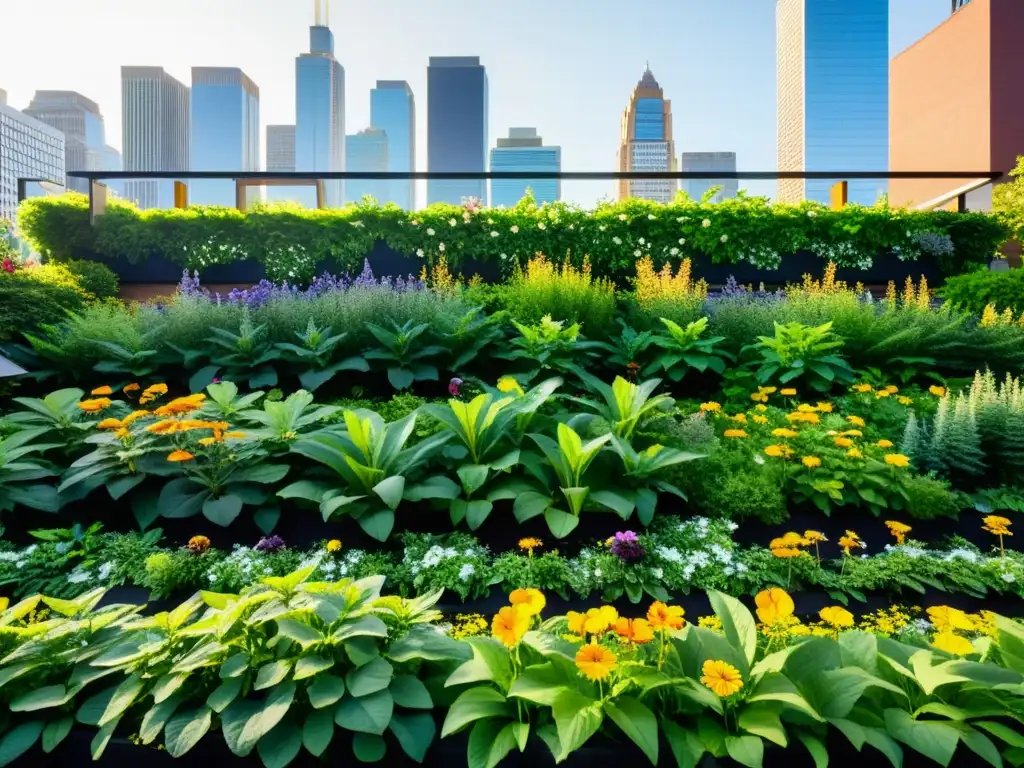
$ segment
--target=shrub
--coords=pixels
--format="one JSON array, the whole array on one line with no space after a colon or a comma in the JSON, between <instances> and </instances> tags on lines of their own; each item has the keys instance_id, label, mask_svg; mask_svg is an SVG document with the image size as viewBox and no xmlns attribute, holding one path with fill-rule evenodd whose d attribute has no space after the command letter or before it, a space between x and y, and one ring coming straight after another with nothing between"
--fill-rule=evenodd
<instances>
[{"instance_id":1,"label":"shrub","mask_svg":"<svg viewBox=\"0 0 1024 768\"><path fill-rule=\"evenodd\" d=\"M649 327L659 327L658 320L664 318L684 326L698 319L703 313L703 305L707 298L708 288L706 281L693 279L690 258L683 259L677 271L673 273L670 264L665 264L660 271L656 271L651 258L647 256L637 261L633 298L643 320L640 324Z\"/></svg>"},{"instance_id":2,"label":"shrub","mask_svg":"<svg viewBox=\"0 0 1024 768\"><path fill-rule=\"evenodd\" d=\"M58 323L66 318L69 313L81 310L86 304L90 297L79 285L73 274L61 265L46 265L38 267L18 269L13 272L0 271L0 341L10 341L18 338L22 332L31 331L41 325Z\"/></svg>"},{"instance_id":3,"label":"shrub","mask_svg":"<svg viewBox=\"0 0 1024 768\"><path fill-rule=\"evenodd\" d=\"M1024 269L1014 269L1007 272L999 272L984 270L969 273L950 278L937 293L957 307L979 314L990 304L999 310L1010 308L1018 312L1024 312Z\"/></svg>"},{"instance_id":4,"label":"shrub","mask_svg":"<svg viewBox=\"0 0 1024 768\"><path fill-rule=\"evenodd\" d=\"M703 514L714 517L723 517L737 520L751 518L770 524L779 523L789 518L786 501L778 476L765 465L753 462L748 454L722 446L712 451L702 463L700 473L682 464L669 473L668 481L679 486L687 495L690 505Z\"/></svg>"},{"instance_id":5,"label":"shrub","mask_svg":"<svg viewBox=\"0 0 1024 768\"><path fill-rule=\"evenodd\" d=\"M100 262L85 260L73 259L62 264L77 278L79 284L85 291L98 299L117 298L119 291L119 278L110 268Z\"/></svg>"},{"instance_id":6,"label":"shrub","mask_svg":"<svg viewBox=\"0 0 1024 768\"><path fill-rule=\"evenodd\" d=\"M919 476L909 476L904 483L904 489L908 496L908 513L916 519L956 518L965 505L963 494L953 491L948 482L931 476L923 475Z\"/></svg>"}]
</instances>

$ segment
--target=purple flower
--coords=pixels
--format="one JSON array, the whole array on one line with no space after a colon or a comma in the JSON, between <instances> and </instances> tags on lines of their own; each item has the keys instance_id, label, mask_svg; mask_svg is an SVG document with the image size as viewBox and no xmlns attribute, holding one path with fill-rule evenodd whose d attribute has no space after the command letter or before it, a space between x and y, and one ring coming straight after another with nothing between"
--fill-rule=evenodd
<instances>
[{"instance_id":1,"label":"purple flower","mask_svg":"<svg viewBox=\"0 0 1024 768\"><path fill-rule=\"evenodd\" d=\"M643 559L646 554L645 549L639 541L637 534L631 531L616 532L610 548L610 551L624 562L629 563L636 563Z\"/></svg>"},{"instance_id":2,"label":"purple flower","mask_svg":"<svg viewBox=\"0 0 1024 768\"><path fill-rule=\"evenodd\" d=\"M460 388L463 383L463 379L456 377L451 378L448 386L448 390L449 394L455 397L460 396Z\"/></svg>"},{"instance_id":3,"label":"purple flower","mask_svg":"<svg viewBox=\"0 0 1024 768\"><path fill-rule=\"evenodd\" d=\"M253 549L267 553L276 553L286 548L286 542L278 535L273 535L269 537L262 537Z\"/></svg>"}]
</instances>

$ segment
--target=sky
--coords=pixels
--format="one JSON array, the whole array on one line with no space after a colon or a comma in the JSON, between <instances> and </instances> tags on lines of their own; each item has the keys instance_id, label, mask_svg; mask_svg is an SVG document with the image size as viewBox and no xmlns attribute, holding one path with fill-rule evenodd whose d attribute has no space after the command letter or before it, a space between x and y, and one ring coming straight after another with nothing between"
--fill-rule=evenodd
<instances>
[{"instance_id":1,"label":"sky","mask_svg":"<svg viewBox=\"0 0 1024 768\"><path fill-rule=\"evenodd\" d=\"M330 24L336 39L336 55L346 71L346 131L351 134L369 125L369 91L378 79L408 80L417 101L417 170L426 170L426 70L429 56L479 55L489 77L489 146L511 126L535 126L547 144L561 145L563 171L614 170L621 115L647 61L672 104L676 151L736 151L739 170L772 170L776 167L775 0L520 0L502 3L488 0L331 0ZM26 108L36 89L75 90L99 103L106 122L108 144L121 148L120 65L162 66L172 75L189 84L191 66L239 66L260 87L262 124L294 123L294 57L308 49L313 0L0 0L0 85L14 108ZM949 16L949 0L891 0L890 51L895 55ZM614 191L611 182L563 182L563 198L588 205ZM755 194L773 194L775 182L740 184Z\"/></svg>"}]
</instances>

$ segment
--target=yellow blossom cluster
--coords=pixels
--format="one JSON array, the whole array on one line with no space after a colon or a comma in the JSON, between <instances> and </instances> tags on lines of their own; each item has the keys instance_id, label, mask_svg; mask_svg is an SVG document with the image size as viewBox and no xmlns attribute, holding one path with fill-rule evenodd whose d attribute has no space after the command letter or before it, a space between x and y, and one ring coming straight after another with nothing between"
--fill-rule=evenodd
<instances>
[{"instance_id":1,"label":"yellow blossom cluster","mask_svg":"<svg viewBox=\"0 0 1024 768\"><path fill-rule=\"evenodd\" d=\"M648 309L659 302L683 299L702 301L707 297L708 285L703 279L697 280L692 279L692 267L690 259L683 259L677 271L674 275L669 264L665 264L660 271L655 271L652 259L647 255L636 262L635 294L637 301L642 308Z\"/></svg>"}]
</instances>

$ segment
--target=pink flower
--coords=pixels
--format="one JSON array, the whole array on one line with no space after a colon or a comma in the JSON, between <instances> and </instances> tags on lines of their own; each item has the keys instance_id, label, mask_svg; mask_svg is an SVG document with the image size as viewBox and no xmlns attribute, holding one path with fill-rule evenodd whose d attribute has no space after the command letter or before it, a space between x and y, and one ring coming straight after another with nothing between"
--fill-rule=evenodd
<instances>
[{"instance_id":1,"label":"pink flower","mask_svg":"<svg viewBox=\"0 0 1024 768\"><path fill-rule=\"evenodd\" d=\"M457 377L453 377L450 381L448 387L449 394L457 398L460 394L460 388L463 383L462 379Z\"/></svg>"},{"instance_id":2,"label":"pink flower","mask_svg":"<svg viewBox=\"0 0 1024 768\"><path fill-rule=\"evenodd\" d=\"M0 268L5 272L9 273L13 273L16 268L14 263L12 259L6 256L0 263Z\"/></svg>"}]
</instances>

